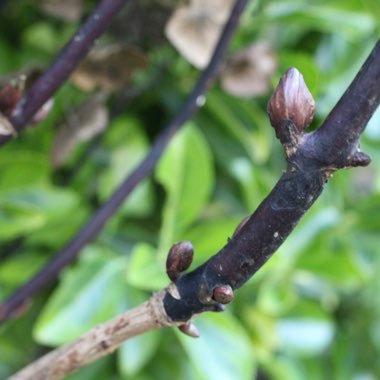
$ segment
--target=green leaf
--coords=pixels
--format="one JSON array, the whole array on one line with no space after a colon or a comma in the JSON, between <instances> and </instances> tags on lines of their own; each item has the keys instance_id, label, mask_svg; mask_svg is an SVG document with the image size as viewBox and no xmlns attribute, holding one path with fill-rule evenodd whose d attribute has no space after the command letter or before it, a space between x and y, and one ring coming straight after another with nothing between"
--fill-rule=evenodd
<instances>
[{"instance_id":1,"label":"green leaf","mask_svg":"<svg viewBox=\"0 0 380 380\"><path fill-rule=\"evenodd\" d=\"M201 335L200 339L191 339L178 331L177 335L189 357L199 374L199 379L205 380L210 379L226 380L237 379L246 380L254 378L255 364L255 357L253 353L248 339L245 332L236 320L229 313L217 314L209 314L197 318L196 324L200 331Z\"/></svg>"},{"instance_id":2,"label":"green leaf","mask_svg":"<svg viewBox=\"0 0 380 380\"><path fill-rule=\"evenodd\" d=\"M165 188L167 195L163 212L163 220L160 238L160 247L159 251L162 257L166 254L171 245L177 240L182 238L182 233L192 222L198 218L202 210L209 198L213 189L214 183L213 163L211 153L204 138L194 124L188 124L187 127L180 131L174 138L160 161L156 171L156 177Z\"/></svg>"},{"instance_id":3,"label":"green leaf","mask_svg":"<svg viewBox=\"0 0 380 380\"><path fill-rule=\"evenodd\" d=\"M19 189L26 186L31 187L36 184L44 184L48 180L50 173L50 165L45 155L38 152L22 150L16 151L9 151L5 149L0 152L0 188L2 191L14 188Z\"/></svg>"},{"instance_id":4,"label":"green leaf","mask_svg":"<svg viewBox=\"0 0 380 380\"><path fill-rule=\"evenodd\" d=\"M247 106L242 114L241 108L243 107L236 99L228 97L224 94L217 91L212 91L208 96L205 108L218 124L219 128L223 128L228 137L234 139L245 151L248 157L250 157L253 162L257 161L260 162L264 161L268 156L270 145L270 140L265 138L265 136L272 131L269 127L258 133L247 127L247 123L242 120L244 114L246 119L249 119L251 124L255 117L251 112L247 112ZM269 121L265 119L263 126L269 126ZM230 160L226 160L227 166ZM256 125L257 118L254 123Z\"/></svg>"},{"instance_id":5,"label":"green leaf","mask_svg":"<svg viewBox=\"0 0 380 380\"><path fill-rule=\"evenodd\" d=\"M291 263L290 258L295 258L308 248L309 244L313 243L314 239L327 229L336 225L340 220L341 216L337 208L331 207L326 209L312 211L307 214L300 224L296 228L292 234L284 243L281 248L281 252L284 252L283 260L288 263Z\"/></svg>"},{"instance_id":6,"label":"green leaf","mask_svg":"<svg viewBox=\"0 0 380 380\"><path fill-rule=\"evenodd\" d=\"M216 253L226 244L227 244L228 238L232 237L233 233L240 222L243 218L243 216L237 217L222 218L214 220L210 220L206 222L198 224L184 233L183 240L187 240L191 241L194 247L195 251L193 267L195 267Z\"/></svg>"},{"instance_id":7,"label":"green leaf","mask_svg":"<svg viewBox=\"0 0 380 380\"><path fill-rule=\"evenodd\" d=\"M47 258L43 256L38 252L28 250L24 250L21 254L10 257L1 263L0 270L0 284L5 284L8 286L16 287L16 286L21 284L27 280L40 268ZM1 285L0 287L0 294L1 292Z\"/></svg>"},{"instance_id":8,"label":"green leaf","mask_svg":"<svg viewBox=\"0 0 380 380\"><path fill-rule=\"evenodd\" d=\"M147 364L156 352L161 335L160 331L155 330L135 337L129 340L120 347L118 351L118 360L120 372L127 378L136 374Z\"/></svg>"},{"instance_id":9,"label":"green leaf","mask_svg":"<svg viewBox=\"0 0 380 380\"><path fill-rule=\"evenodd\" d=\"M63 190L57 189L47 186L34 187L23 189L16 189L4 191L0 191L0 239L9 239L36 230L61 217L68 214L74 210L78 203L78 199L75 193L68 190Z\"/></svg>"},{"instance_id":10,"label":"green leaf","mask_svg":"<svg viewBox=\"0 0 380 380\"><path fill-rule=\"evenodd\" d=\"M33 207L26 205L21 205L16 203L8 202L6 198L0 199L0 240L14 238L24 233L26 234L43 225L46 221L43 213Z\"/></svg>"},{"instance_id":11,"label":"green leaf","mask_svg":"<svg viewBox=\"0 0 380 380\"><path fill-rule=\"evenodd\" d=\"M305 318L296 318L292 319L283 319L278 322L277 326L280 338L285 348L285 349L293 351L299 355L306 356L316 355L325 351L333 339L335 330L334 325L331 321L319 319Z\"/></svg>"},{"instance_id":12,"label":"green leaf","mask_svg":"<svg viewBox=\"0 0 380 380\"><path fill-rule=\"evenodd\" d=\"M113 374L114 372L113 368L112 357L106 355L105 357L98 359L94 362L65 377L65 380L95 380L112 379Z\"/></svg>"},{"instance_id":13,"label":"green leaf","mask_svg":"<svg viewBox=\"0 0 380 380\"><path fill-rule=\"evenodd\" d=\"M99 177L99 195L102 200L107 199L112 193L119 186L126 176L130 174L145 156L148 149L148 143L146 138L142 132L138 122L130 118L120 118L113 122L111 129L113 133L107 138L107 144L112 146L110 161L109 166ZM122 207L121 212L130 216L143 216L150 212L153 202L153 194L150 181L148 180L143 181L135 188ZM124 128L127 124L128 128ZM115 137L117 132L117 138Z\"/></svg>"},{"instance_id":14,"label":"green leaf","mask_svg":"<svg viewBox=\"0 0 380 380\"><path fill-rule=\"evenodd\" d=\"M309 272L311 276L320 278L337 287L347 290L356 288L363 284L367 276L364 268L357 259L354 253L349 247L343 247L338 249L333 246L325 246L321 249L313 249L311 254L306 254L301 257L297 264L297 269L303 271Z\"/></svg>"},{"instance_id":15,"label":"green leaf","mask_svg":"<svg viewBox=\"0 0 380 380\"><path fill-rule=\"evenodd\" d=\"M158 261L157 254L157 250L153 247L144 243L140 243L134 247L130 255L127 270L127 280L129 284L139 289L150 290L158 290L168 285L169 280L167 277L165 267Z\"/></svg>"},{"instance_id":16,"label":"green leaf","mask_svg":"<svg viewBox=\"0 0 380 380\"><path fill-rule=\"evenodd\" d=\"M376 23L374 15L354 10L347 10L339 7L334 4L332 5L310 4L306 2L280 2L276 1L270 3L265 7L264 14L271 21L275 20L295 24L299 24L308 28L313 27L320 31L334 32L338 31L353 40L361 38L375 29Z\"/></svg>"},{"instance_id":17,"label":"green leaf","mask_svg":"<svg viewBox=\"0 0 380 380\"><path fill-rule=\"evenodd\" d=\"M105 321L116 315L124 309L125 303L124 297L127 291L124 275L124 270L126 262L124 257L114 257L107 250L90 246L83 252L79 263L76 267L69 269L64 273L61 283L50 298L42 312L34 328L34 336L39 343L50 345L61 345L74 339L97 324Z\"/></svg>"}]
</instances>

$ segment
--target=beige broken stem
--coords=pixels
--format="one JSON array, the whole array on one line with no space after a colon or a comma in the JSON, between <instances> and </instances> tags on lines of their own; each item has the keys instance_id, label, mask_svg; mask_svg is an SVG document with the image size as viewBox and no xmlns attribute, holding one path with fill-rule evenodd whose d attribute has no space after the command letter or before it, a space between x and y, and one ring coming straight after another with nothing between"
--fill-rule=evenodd
<instances>
[{"instance_id":1,"label":"beige broken stem","mask_svg":"<svg viewBox=\"0 0 380 380\"><path fill-rule=\"evenodd\" d=\"M167 291L163 290L153 295L147 302L123 313L111 320L95 327L73 342L52 351L36 361L27 366L12 376L7 380L26 380L35 379L56 380L61 379L65 376L94 361L101 357L109 354L116 350L122 343L131 338L151 330L167 326L177 326L184 323L173 322L169 320L163 306L163 299Z\"/></svg>"}]
</instances>

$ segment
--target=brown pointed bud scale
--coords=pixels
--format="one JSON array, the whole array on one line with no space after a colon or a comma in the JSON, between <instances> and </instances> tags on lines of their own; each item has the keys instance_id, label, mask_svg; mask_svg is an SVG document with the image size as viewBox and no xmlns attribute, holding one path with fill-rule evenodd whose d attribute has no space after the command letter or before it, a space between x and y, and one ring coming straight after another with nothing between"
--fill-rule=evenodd
<instances>
[{"instance_id":1,"label":"brown pointed bud scale","mask_svg":"<svg viewBox=\"0 0 380 380\"><path fill-rule=\"evenodd\" d=\"M189 322L188 322L178 327L180 331L186 335L187 335L194 338L198 338L200 337L200 333L198 329L193 323Z\"/></svg>"},{"instance_id":2,"label":"brown pointed bud scale","mask_svg":"<svg viewBox=\"0 0 380 380\"><path fill-rule=\"evenodd\" d=\"M230 285L222 285L224 286L219 286L214 288L213 291L213 297L212 295L213 300L217 302L222 304L226 304L230 303L233 299L234 295L233 291Z\"/></svg>"},{"instance_id":3,"label":"brown pointed bud scale","mask_svg":"<svg viewBox=\"0 0 380 380\"><path fill-rule=\"evenodd\" d=\"M315 102L309 90L306 85L302 74L295 68L290 68L281 79L268 104L268 113L272 126L276 129L276 134L282 142L290 142L282 140L287 139L288 132L284 130L289 122L293 125L295 129L294 133L299 134L310 124L314 116L315 108Z\"/></svg>"},{"instance_id":4,"label":"brown pointed bud scale","mask_svg":"<svg viewBox=\"0 0 380 380\"><path fill-rule=\"evenodd\" d=\"M187 241L181 241L181 242L174 244L169 251L166 263L166 269L168 276L170 280L175 281L179 277L180 273L184 271L189 268L192 262L194 252L193 247L191 242Z\"/></svg>"}]
</instances>

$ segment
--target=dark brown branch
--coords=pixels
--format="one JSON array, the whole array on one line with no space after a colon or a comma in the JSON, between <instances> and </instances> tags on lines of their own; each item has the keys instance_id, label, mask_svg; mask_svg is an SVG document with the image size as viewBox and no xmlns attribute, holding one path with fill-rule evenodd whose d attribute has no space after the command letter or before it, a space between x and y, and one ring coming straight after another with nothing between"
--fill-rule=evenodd
<instances>
[{"instance_id":1,"label":"dark brown branch","mask_svg":"<svg viewBox=\"0 0 380 380\"><path fill-rule=\"evenodd\" d=\"M275 127L289 132L289 140L283 143L288 159L288 168L272 191L259 207L232 238L224 248L203 265L192 272L181 276L175 281L178 291L175 295L167 294L164 300L165 309L171 319L177 321L187 321L195 314L206 311L218 309L215 290L219 293L221 289L236 289L243 285L273 254L295 227L301 218L318 197L332 172L343 167L364 166L370 162L370 158L358 149L360 135L363 131L369 119L380 103L380 42L378 42L357 76L319 130L313 133L305 133L297 129L291 120L277 118L279 125Z\"/></svg>"},{"instance_id":2,"label":"dark brown branch","mask_svg":"<svg viewBox=\"0 0 380 380\"><path fill-rule=\"evenodd\" d=\"M295 69L288 70L271 99L268 109L272 125L283 145L289 165L287 171L280 179L276 186L251 217L240 224L228 244L206 263L188 274L182 274L190 266L193 256L193 248L190 242L185 241L175 244L169 251L166 266L167 273L172 282L167 288L153 296L150 301L105 323L94 328L75 341L51 352L10 378L20 380L38 377L57 379L113 351L125 340L152 329L164 326L180 326L181 331L189 335L198 336L189 319L203 311L221 311L224 304L233 301L233 290L245 283L272 255L294 228L300 219L318 197L331 173L340 167L368 164L368 159L358 153L358 140L369 118L380 102L380 90L376 78L371 79L371 75L378 75L380 69L379 42L359 74L324 124L322 132L305 134L303 130L311 121L314 111L314 102L303 82L302 75ZM358 93L350 89L361 89L361 83L374 83L367 88L368 97L361 96L356 114L352 115L350 106ZM341 154L328 155L324 139L329 130L340 140L331 142ZM348 131L343 123L334 124L332 115L339 111L339 120L351 121L350 115L356 117ZM340 136L345 131L345 138ZM352 161L356 154L357 160Z\"/></svg>"},{"instance_id":3,"label":"dark brown branch","mask_svg":"<svg viewBox=\"0 0 380 380\"><path fill-rule=\"evenodd\" d=\"M10 121L18 132L25 128L33 116L41 107L57 90L65 81L69 76L77 65L87 53L96 39L103 33L119 10L125 5L126 0L101 0L99 4L88 18L60 53L54 62L34 84L26 94L22 97L14 110ZM4 144L11 138L8 136L0 136L0 145Z\"/></svg>"},{"instance_id":4,"label":"dark brown branch","mask_svg":"<svg viewBox=\"0 0 380 380\"><path fill-rule=\"evenodd\" d=\"M58 274L65 266L74 261L80 250L89 242L93 240L108 220L117 210L134 188L145 178L150 175L170 140L173 136L193 114L198 107L198 100L204 93L217 73L221 61L231 38L237 26L241 14L247 4L247 0L236 0L235 4L218 42L208 66L201 74L193 90L180 110L159 136L153 145L151 150L145 158L123 182L104 205L99 208L88 222L70 242L39 272L30 280L18 289L0 306L0 322L9 318L15 310L36 293L57 278Z\"/></svg>"}]
</instances>

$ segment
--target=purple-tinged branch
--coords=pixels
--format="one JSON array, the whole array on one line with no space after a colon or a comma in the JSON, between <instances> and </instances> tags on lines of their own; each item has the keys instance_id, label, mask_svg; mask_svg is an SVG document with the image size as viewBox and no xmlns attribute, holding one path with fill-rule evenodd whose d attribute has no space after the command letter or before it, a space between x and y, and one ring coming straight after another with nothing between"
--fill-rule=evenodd
<instances>
[{"instance_id":1,"label":"purple-tinged branch","mask_svg":"<svg viewBox=\"0 0 380 380\"><path fill-rule=\"evenodd\" d=\"M283 79L276 91L296 91L296 94L286 93L271 99L276 103L269 107L272 122L277 131L286 127L295 138L291 139L284 138L283 145L287 153L288 168L271 192L258 208L223 248L207 262L192 272L180 276L175 282L177 290L175 297L168 293L164 300L165 309L170 318L177 321L188 321L194 314L217 309L218 303L214 298L215 290L230 286L232 290L239 288L260 269L263 264L271 257L296 226L301 218L317 199L332 172L340 168L367 165L370 161L369 157L358 149L360 135L380 102L380 43L378 42L359 73L324 123L320 130L314 133L303 133L301 125L295 125L299 117L289 120L289 115L299 106L299 112L305 113L304 107L311 107L307 97L298 97L298 86L287 86ZM296 95L297 102L288 102ZM286 137L281 131L280 136ZM300 100L302 104L295 104Z\"/></svg>"},{"instance_id":2,"label":"purple-tinged branch","mask_svg":"<svg viewBox=\"0 0 380 380\"><path fill-rule=\"evenodd\" d=\"M92 46L94 42L105 30L110 24L113 18L125 4L127 0L101 0L99 4L80 28L59 54L54 62L33 85L30 89L20 100L14 110L10 120L15 129L19 131L25 128L33 116L43 105L48 99L52 97L57 90L66 80L78 64L84 57ZM4 144L11 138L8 136L0 136L0 145Z\"/></svg>"}]
</instances>

